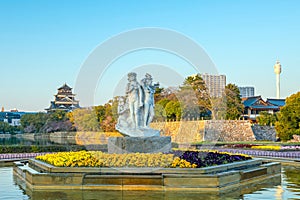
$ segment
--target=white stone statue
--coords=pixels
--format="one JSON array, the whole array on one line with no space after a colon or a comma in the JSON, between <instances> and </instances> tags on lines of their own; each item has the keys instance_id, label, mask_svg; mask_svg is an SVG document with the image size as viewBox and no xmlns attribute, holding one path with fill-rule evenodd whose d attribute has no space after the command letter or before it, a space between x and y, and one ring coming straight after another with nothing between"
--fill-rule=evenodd
<instances>
[{"instance_id":1,"label":"white stone statue","mask_svg":"<svg viewBox=\"0 0 300 200\"><path fill-rule=\"evenodd\" d=\"M141 80L141 84L138 83L137 78L137 74L133 72L128 74L128 83L126 87L126 97L120 97L119 100L118 112L119 116L118 121L116 128L119 132L126 136L136 137L140 137L159 136L159 131L150 128L149 125L152 120L154 116L154 95L156 87L158 87L158 84L152 84L152 76L147 73L144 79Z\"/></svg>"},{"instance_id":2,"label":"white stone statue","mask_svg":"<svg viewBox=\"0 0 300 200\"><path fill-rule=\"evenodd\" d=\"M140 109L143 105L144 94L143 93L142 88L136 79L136 73L132 73L134 72L128 74L128 79L129 83L127 84L126 91L126 95L128 100L130 115L130 117L132 121L132 128L136 129L137 128L141 126L142 118L141 120Z\"/></svg>"},{"instance_id":3,"label":"white stone statue","mask_svg":"<svg viewBox=\"0 0 300 200\"><path fill-rule=\"evenodd\" d=\"M154 100L154 95L156 88L160 85L158 84L152 84L152 77L150 74L146 73L145 78L141 80L141 84L144 92L144 99L143 104L144 102L143 111L143 127L149 127L149 125L153 118L155 113L154 112L154 105L155 107Z\"/></svg>"}]
</instances>

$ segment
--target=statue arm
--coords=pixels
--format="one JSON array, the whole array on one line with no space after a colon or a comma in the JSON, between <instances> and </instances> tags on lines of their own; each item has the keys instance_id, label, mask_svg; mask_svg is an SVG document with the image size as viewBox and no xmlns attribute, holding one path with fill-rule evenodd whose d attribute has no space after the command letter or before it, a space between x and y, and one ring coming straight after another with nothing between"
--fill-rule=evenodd
<instances>
[{"instance_id":1,"label":"statue arm","mask_svg":"<svg viewBox=\"0 0 300 200\"><path fill-rule=\"evenodd\" d=\"M123 114L126 110L126 108L125 110L122 106L122 108L118 110L118 114Z\"/></svg>"},{"instance_id":2,"label":"statue arm","mask_svg":"<svg viewBox=\"0 0 300 200\"><path fill-rule=\"evenodd\" d=\"M139 86L139 105L141 108L144 104L144 97L145 99L144 94L144 90L142 86L140 84Z\"/></svg>"},{"instance_id":3,"label":"statue arm","mask_svg":"<svg viewBox=\"0 0 300 200\"><path fill-rule=\"evenodd\" d=\"M126 94L128 94L134 90L134 86L132 84L128 83L126 89Z\"/></svg>"},{"instance_id":4,"label":"statue arm","mask_svg":"<svg viewBox=\"0 0 300 200\"><path fill-rule=\"evenodd\" d=\"M153 94L155 93L155 87L151 86L148 86L148 89L152 95Z\"/></svg>"}]
</instances>

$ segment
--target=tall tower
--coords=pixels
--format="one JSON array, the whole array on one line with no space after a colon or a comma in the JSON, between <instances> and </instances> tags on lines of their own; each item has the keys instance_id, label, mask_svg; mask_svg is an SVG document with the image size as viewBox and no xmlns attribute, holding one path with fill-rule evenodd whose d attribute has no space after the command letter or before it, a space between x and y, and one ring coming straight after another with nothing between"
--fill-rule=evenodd
<instances>
[{"instance_id":1,"label":"tall tower","mask_svg":"<svg viewBox=\"0 0 300 200\"><path fill-rule=\"evenodd\" d=\"M280 61L277 60L275 65L274 66L274 71L276 75L276 98L279 99L280 97L280 80L281 66Z\"/></svg>"}]
</instances>

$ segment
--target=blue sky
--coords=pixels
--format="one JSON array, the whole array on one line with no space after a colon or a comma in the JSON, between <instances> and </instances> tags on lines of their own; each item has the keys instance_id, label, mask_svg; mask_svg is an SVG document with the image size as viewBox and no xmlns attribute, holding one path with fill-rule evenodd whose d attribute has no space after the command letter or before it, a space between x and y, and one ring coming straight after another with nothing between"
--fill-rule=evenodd
<instances>
[{"instance_id":1,"label":"blue sky","mask_svg":"<svg viewBox=\"0 0 300 200\"><path fill-rule=\"evenodd\" d=\"M299 12L300 1L294 0L253 0L233 1L209 0L205 1L197 0L183 1L176 0L152 1L102 1L46 0L42 1L34 0L0 0L0 65L1 73L0 96L0 106L8 110L14 108L27 111L41 111L49 106L51 100L59 87L66 82L73 87L83 64L91 52L99 45L113 36L129 30L147 27L155 27L173 30L185 35L199 44L207 53L214 62L219 73L227 75L227 83L234 83L240 86L254 86L256 94L268 98L275 97L275 75L273 71L273 66L278 58L282 63L281 85L281 96L286 97L299 91L300 57L300 16ZM114 88L119 83L109 78L126 76L127 71L142 65L155 63L160 64L176 69L183 77L193 73L192 68L183 60L170 54L147 50L142 52L136 52L124 56L111 65L111 69L106 71L106 76L99 80L94 101L95 105L103 104L115 94ZM111 90L107 84L113 85Z\"/></svg>"}]
</instances>

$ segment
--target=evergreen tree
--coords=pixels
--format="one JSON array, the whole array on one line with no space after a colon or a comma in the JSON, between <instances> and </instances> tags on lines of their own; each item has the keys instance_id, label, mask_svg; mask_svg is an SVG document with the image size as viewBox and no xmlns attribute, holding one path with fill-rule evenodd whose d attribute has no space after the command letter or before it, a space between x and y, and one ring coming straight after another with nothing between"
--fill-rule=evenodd
<instances>
[{"instance_id":1,"label":"evergreen tree","mask_svg":"<svg viewBox=\"0 0 300 200\"><path fill-rule=\"evenodd\" d=\"M244 107L244 106L242 103L240 96L240 92L238 88L235 84L231 84L231 83L227 85L226 85L225 89L226 101L226 119L234 120L235 119L239 119L243 113Z\"/></svg>"},{"instance_id":2,"label":"evergreen tree","mask_svg":"<svg viewBox=\"0 0 300 200\"><path fill-rule=\"evenodd\" d=\"M181 103L183 111L183 117L186 118L197 118L206 115L210 112L212 113L212 117L214 118L214 114L213 105L207 88L204 81L201 76L198 74L194 76L188 76L183 83L183 84L180 88L180 90L177 95L179 100Z\"/></svg>"},{"instance_id":3,"label":"evergreen tree","mask_svg":"<svg viewBox=\"0 0 300 200\"><path fill-rule=\"evenodd\" d=\"M291 139L294 134L299 135L300 135L300 92L294 94L287 98L286 99L286 105L282 107L279 113L278 114L278 120L275 124L275 128L279 138L285 141Z\"/></svg>"},{"instance_id":4,"label":"evergreen tree","mask_svg":"<svg viewBox=\"0 0 300 200\"><path fill-rule=\"evenodd\" d=\"M274 114L269 113L265 111L261 111L263 112L260 112L258 117L256 119L259 125L265 125L269 126L271 125L275 125L275 123L277 120L276 115Z\"/></svg>"},{"instance_id":5,"label":"evergreen tree","mask_svg":"<svg viewBox=\"0 0 300 200\"><path fill-rule=\"evenodd\" d=\"M180 102L178 101L172 101L174 100L170 101L166 104L165 109L166 115L168 119L176 120L178 121L181 117L182 112Z\"/></svg>"}]
</instances>

